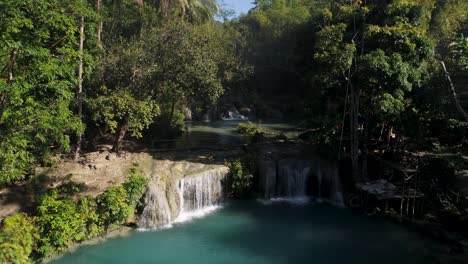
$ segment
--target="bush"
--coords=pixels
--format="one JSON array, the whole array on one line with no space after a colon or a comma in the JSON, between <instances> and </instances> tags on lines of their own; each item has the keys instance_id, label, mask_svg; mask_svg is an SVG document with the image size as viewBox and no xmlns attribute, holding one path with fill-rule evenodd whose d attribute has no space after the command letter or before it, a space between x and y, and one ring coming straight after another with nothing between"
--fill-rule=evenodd
<instances>
[{"instance_id":1,"label":"bush","mask_svg":"<svg viewBox=\"0 0 468 264\"><path fill-rule=\"evenodd\" d=\"M237 128L237 130L239 133L252 136L258 133L263 133L263 131L259 125L251 122L247 122L245 123L240 123Z\"/></svg>"},{"instance_id":2,"label":"bush","mask_svg":"<svg viewBox=\"0 0 468 264\"><path fill-rule=\"evenodd\" d=\"M78 202L78 211L83 221L83 228L86 232L85 238L88 239L95 237L103 233L104 229L99 223L99 216L97 212L97 204L94 198L87 196L79 198L81 199Z\"/></svg>"},{"instance_id":3,"label":"bush","mask_svg":"<svg viewBox=\"0 0 468 264\"><path fill-rule=\"evenodd\" d=\"M19 214L5 219L4 226L0 231L0 263L29 263L31 252L35 252L34 257L49 257L56 253L66 249L76 242L95 237L103 233L111 225L125 223L133 214L135 207L139 205L146 188L146 180L137 174L133 168L129 179L120 186L113 187L95 198L87 196L74 200L67 196L75 193L84 186L72 183L62 186L39 197L34 220L25 214Z\"/></svg>"},{"instance_id":4,"label":"bush","mask_svg":"<svg viewBox=\"0 0 468 264\"><path fill-rule=\"evenodd\" d=\"M130 179L123 183L123 186L127 194L128 198L127 202L131 207L136 208L142 205L141 203L141 199L143 196L145 192L146 188L146 179L136 173L135 168L132 171Z\"/></svg>"},{"instance_id":5,"label":"bush","mask_svg":"<svg viewBox=\"0 0 468 264\"><path fill-rule=\"evenodd\" d=\"M35 247L38 236L38 231L33 222L33 219L22 213L20 213L4 219L3 227L0 231L0 263L31 263L29 257L34 247Z\"/></svg>"},{"instance_id":6,"label":"bush","mask_svg":"<svg viewBox=\"0 0 468 264\"><path fill-rule=\"evenodd\" d=\"M40 231L41 237L39 245L38 252L41 256L48 257L55 253L57 251L62 251L66 249L76 241L80 241L86 238L87 231L85 222L75 202L70 199L58 199L58 192L54 190L51 192L41 197L39 205L37 208L37 214L36 221Z\"/></svg>"},{"instance_id":7,"label":"bush","mask_svg":"<svg viewBox=\"0 0 468 264\"><path fill-rule=\"evenodd\" d=\"M110 225L121 224L125 223L127 219L131 216L133 212L133 208L128 204L129 198L127 192L123 186L117 186L109 189L105 192L100 195L96 198L98 208L98 212L100 220L100 224L104 226L107 230Z\"/></svg>"},{"instance_id":8,"label":"bush","mask_svg":"<svg viewBox=\"0 0 468 264\"><path fill-rule=\"evenodd\" d=\"M230 172L232 179L232 185L231 185L234 196L241 198L246 196L250 191L253 184L253 174L249 170L245 170L245 167L241 161L242 160L236 159L238 160L229 161L225 162L226 166L229 167Z\"/></svg>"},{"instance_id":9,"label":"bush","mask_svg":"<svg viewBox=\"0 0 468 264\"><path fill-rule=\"evenodd\" d=\"M79 183L71 181L60 185L57 189L60 195L61 194L68 196L72 196L77 194L81 192L86 189L86 187L85 183Z\"/></svg>"}]
</instances>

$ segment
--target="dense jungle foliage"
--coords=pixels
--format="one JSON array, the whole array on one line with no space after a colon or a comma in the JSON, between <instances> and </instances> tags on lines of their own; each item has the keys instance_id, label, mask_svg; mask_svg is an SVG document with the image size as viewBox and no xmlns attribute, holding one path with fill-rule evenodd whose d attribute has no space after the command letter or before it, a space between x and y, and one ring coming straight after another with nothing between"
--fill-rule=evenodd
<instances>
[{"instance_id":1,"label":"dense jungle foliage","mask_svg":"<svg viewBox=\"0 0 468 264\"><path fill-rule=\"evenodd\" d=\"M286 115L307 121L307 127L316 130L315 139L330 146L339 152L344 148L343 137L350 140L346 147L352 159L355 180L365 179L366 173L357 157L360 149L365 153L370 140L396 134L401 138L409 138L420 148L427 147L427 138L437 138L451 146L464 144L466 123L464 83L468 68L467 5L463 0L386 1L258 0L254 9L238 18L219 22L227 12L219 10L217 3L209 0L169 1L102 0L58 1L7 0L0 3L1 14L0 63L1 67L0 98L0 182L7 183L23 179L35 164L47 164L51 156L61 153L69 153L77 156L112 134L114 150L119 152L123 139L172 135L183 128L184 112L187 108L200 116L217 105L224 97L236 95L255 108L259 117L268 116L268 106L278 108Z\"/></svg>"},{"instance_id":2,"label":"dense jungle foliage","mask_svg":"<svg viewBox=\"0 0 468 264\"><path fill-rule=\"evenodd\" d=\"M38 197L33 214L29 215L19 213L7 218L3 222L3 226L0 230L0 263L29 263L34 260L38 260L52 257L68 248L76 243L102 235L125 223L131 222L134 214L140 203L146 188L146 180L133 171L131 177L120 186L116 186L109 189L95 198L87 196L77 197L68 192L69 188L61 188L53 189ZM73 187L79 188L79 184Z\"/></svg>"},{"instance_id":3,"label":"dense jungle foliage","mask_svg":"<svg viewBox=\"0 0 468 264\"><path fill-rule=\"evenodd\" d=\"M55 155L78 159L81 153L95 150L98 143L111 143L115 152L121 151L125 140L146 144L153 138L168 138L182 132L188 108L195 119L220 106L225 98L239 98L256 112L256 118L283 118L298 120L308 131L300 138L324 146L334 155L349 157L352 177L357 182L368 180L367 154L373 150L403 147L411 151L440 151L448 149L462 152L466 149L468 58L468 0L255 0L255 8L240 17L229 19L230 10L221 10L216 0L62 0L1 0L0 5L0 185L4 186L32 178L34 166L50 165ZM77 200L65 190L53 190L38 198L32 215L18 214L4 220L0 232L0 262L27 262L52 255L67 248L72 244L101 234L114 225L125 223L134 212L144 191L145 182L135 174L127 183L112 188L95 198L83 197ZM243 167L241 159L228 162L235 180L232 185L236 196L243 196L252 186L252 173ZM244 133L255 134L262 129L251 122L238 128Z\"/></svg>"}]
</instances>

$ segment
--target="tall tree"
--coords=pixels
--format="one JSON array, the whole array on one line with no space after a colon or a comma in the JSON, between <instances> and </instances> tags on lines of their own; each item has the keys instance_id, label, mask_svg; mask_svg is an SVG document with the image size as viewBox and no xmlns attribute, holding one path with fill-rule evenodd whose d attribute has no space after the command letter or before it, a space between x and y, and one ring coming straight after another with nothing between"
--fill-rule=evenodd
<instances>
[{"instance_id":1,"label":"tall tree","mask_svg":"<svg viewBox=\"0 0 468 264\"><path fill-rule=\"evenodd\" d=\"M434 4L433 0L419 1L396 0L388 3L380 1L337 1L323 12L323 24L318 33L317 51L315 55L316 60L325 67L322 75L316 76L329 83L322 83L329 88L339 88L344 94L350 108L345 111L349 113L350 151L354 181L364 181L367 169L366 159L367 151L367 133L361 133L362 129L367 127L369 122L384 123L391 127L405 109L406 95L422 81L427 70L428 61L433 57L434 47L427 33ZM359 164L360 160L364 161L361 170Z\"/></svg>"},{"instance_id":2,"label":"tall tree","mask_svg":"<svg viewBox=\"0 0 468 264\"><path fill-rule=\"evenodd\" d=\"M77 82L78 51L80 20L82 14L76 13L77 1L58 1L9 0L0 2L2 13L0 17L0 54L6 54L10 56L0 58L0 64L7 65L6 72L2 70L0 84L1 103L0 130L0 182L7 182L22 178L29 170L32 164L45 161L52 154L56 151L70 151L70 136L82 131L81 121L73 114L73 96Z\"/></svg>"}]
</instances>

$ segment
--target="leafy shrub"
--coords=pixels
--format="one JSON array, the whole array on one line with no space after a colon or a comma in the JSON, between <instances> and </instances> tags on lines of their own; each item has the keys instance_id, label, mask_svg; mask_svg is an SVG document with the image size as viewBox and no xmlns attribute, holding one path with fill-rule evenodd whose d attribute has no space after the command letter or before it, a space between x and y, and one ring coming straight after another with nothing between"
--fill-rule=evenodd
<instances>
[{"instance_id":1,"label":"leafy shrub","mask_svg":"<svg viewBox=\"0 0 468 264\"><path fill-rule=\"evenodd\" d=\"M136 173L135 169L136 168L132 169L132 173L130 179L123 183L123 186L127 194L128 198L127 202L131 207L135 208L141 205L141 199L145 192L146 188L146 179Z\"/></svg>"},{"instance_id":2,"label":"leafy shrub","mask_svg":"<svg viewBox=\"0 0 468 264\"><path fill-rule=\"evenodd\" d=\"M183 112L179 110L176 110L173 115L173 117L171 121L171 127L176 133L176 134L180 133L184 130L185 126L185 116Z\"/></svg>"},{"instance_id":3,"label":"leafy shrub","mask_svg":"<svg viewBox=\"0 0 468 264\"><path fill-rule=\"evenodd\" d=\"M4 219L3 227L0 231L0 263L31 263L29 257L35 245L38 238L38 231L33 222L33 219L22 213L20 213Z\"/></svg>"},{"instance_id":4,"label":"leafy shrub","mask_svg":"<svg viewBox=\"0 0 468 264\"><path fill-rule=\"evenodd\" d=\"M96 200L98 208L98 212L100 220L100 224L104 226L106 229L111 225L118 224L122 224L132 215L133 209L128 202L129 200L127 192L123 186L117 186L109 189L97 197Z\"/></svg>"},{"instance_id":5,"label":"leafy shrub","mask_svg":"<svg viewBox=\"0 0 468 264\"><path fill-rule=\"evenodd\" d=\"M85 186L73 183L64 185L39 197L34 221L25 214L19 214L5 219L4 226L0 231L0 263L30 263L29 257L33 251L36 257L49 257L56 253L64 250L76 242L95 237L107 230L110 225L117 224L123 224L132 215L135 208L139 203L145 191L146 185L145 179L137 174L135 169L132 169L131 176L123 185L111 188L94 199L88 196L82 197L76 201L66 196L75 194Z\"/></svg>"},{"instance_id":6,"label":"leafy shrub","mask_svg":"<svg viewBox=\"0 0 468 264\"><path fill-rule=\"evenodd\" d=\"M59 193L62 194L70 196L77 194L86 189L86 187L85 183L79 183L71 181L66 183L65 183L60 186L57 188Z\"/></svg>"},{"instance_id":7,"label":"leafy shrub","mask_svg":"<svg viewBox=\"0 0 468 264\"><path fill-rule=\"evenodd\" d=\"M237 128L237 130L239 133L252 136L258 133L263 133L263 131L259 125L251 122L247 122L245 123L240 123Z\"/></svg>"},{"instance_id":8,"label":"leafy shrub","mask_svg":"<svg viewBox=\"0 0 468 264\"><path fill-rule=\"evenodd\" d=\"M57 251L62 251L69 247L76 241L80 241L86 238L87 231L85 222L79 211L75 202L70 199L58 199L58 192L54 190L51 192L41 197L37 212L36 222L39 228L41 236L38 251L40 255L46 257L50 256Z\"/></svg>"},{"instance_id":9,"label":"leafy shrub","mask_svg":"<svg viewBox=\"0 0 468 264\"><path fill-rule=\"evenodd\" d=\"M104 228L99 224L99 216L97 212L97 204L93 197L86 196L80 198L78 202L78 211L83 221L83 229L86 230L85 238L88 239L95 237L104 232Z\"/></svg>"},{"instance_id":10,"label":"leafy shrub","mask_svg":"<svg viewBox=\"0 0 468 264\"><path fill-rule=\"evenodd\" d=\"M253 174L249 171L245 169L243 163L238 158L237 160L229 161L225 162L226 166L229 167L230 172L232 179L232 190L235 196L241 198L245 196L250 191L253 184Z\"/></svg>"}]
</instances>

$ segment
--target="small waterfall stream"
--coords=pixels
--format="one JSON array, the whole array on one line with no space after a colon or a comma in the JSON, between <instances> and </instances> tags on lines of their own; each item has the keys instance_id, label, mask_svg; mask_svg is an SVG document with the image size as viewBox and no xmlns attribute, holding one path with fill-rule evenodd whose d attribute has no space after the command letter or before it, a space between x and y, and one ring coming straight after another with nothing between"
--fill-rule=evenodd
<instances>
[{"instance_id":1,"label":"small waterfall stream","mask_svg":"<svg viewBox=\"0 0 468 264\"><path fill-rule=\"evenodd\" d=\"M317 184L316 198L320 201L326 201L332 204L339 206L343 206L344 202L341 181L339 177L338 170L333 167L328 167L323 165L319 163L316 167L313 175L315 175Z\"/></svg>"},{"instance_id":2,"label":"small waterfall stream","mask_svg":"<svg viewBox=\"0 0 468 264\"><path fill-rule=\"evenodd\" d=\"M306 191L307 181L309 177L310 167L307 163L302 161L286 160L280 160L278 166L277 195L282 196L289 198L304 198L306 195Z\"/></svg>"},{"instance_id":3,"label":"small waterfall stream","mask_svg":"<svg viewBox=\"0 0 468 264\"><path fill-rule=\"evenodd\" d=\"M245 116L241 114L235 106L229 106L225 113L222 113L220 117L223 120L247 120L249 119Z\"/></svg>"},{"instance_id":4,"label":"small waterfall stream","mask_svg":"<svg viewBox=\"0 0 468 264\"><path fill-rule=\"evenodd\" d=\"M138 225L140 228L149 229L158 229L170 226L171 222L171 212L166 195L166 193L160 191L157 187L156 183L152 181L148 184L146 197L145 198L145 207Z\"/></svg>"},{"instance_id":5,"label":"small waterfall stream","mask_svg":"<svg viewBox=\"0 0 468 264\"><path fill-rule=\"evenodd\" d=\"M223 188L222 183L223 179L227 173L227 171L218 170L216 171L211 171L200 173L200 174L182 178L179 183L179 192L180 208L178 217L175 220L175 222L183 222L195 217L200 217L218 208L223 198Z\"/></svg>"},{"instance_id":6,"label":"small waterfall stream","mask_svg":"<svg viewBox=\"0 0 468 264\"><path fill-rule=\"evenodd\" d=\"M145 198L145 207L137 226L143 229L159 229L171 226L172 223L184 222L204 215L218 208L219 208L224 196L223 189L223 184L224 179L228 173L228 168L224 166L214 165L208 165L184 162L180 163L174 163L158 170L154 171L147 188L147 192Z\"/></svg>"},{"instance_id":7,"label":"small waterfall stream","mask_svg":"<svg viewBox=\"0 0 468 264\"><path fill-rule=\"evenodd\" d=\"M310 196L314 197L319 201L325 201L334 205L343 206L343 198L341 182L339 177L338 170L333 166L321 160L305 160L290 158L277 161L270 159L260 161L259 166L259 171L260 177L259 181L260 191L264 199L269 200L290 200L296 202L303 202L308 200L307 197Z\"/></svg>"}]
</instances>

